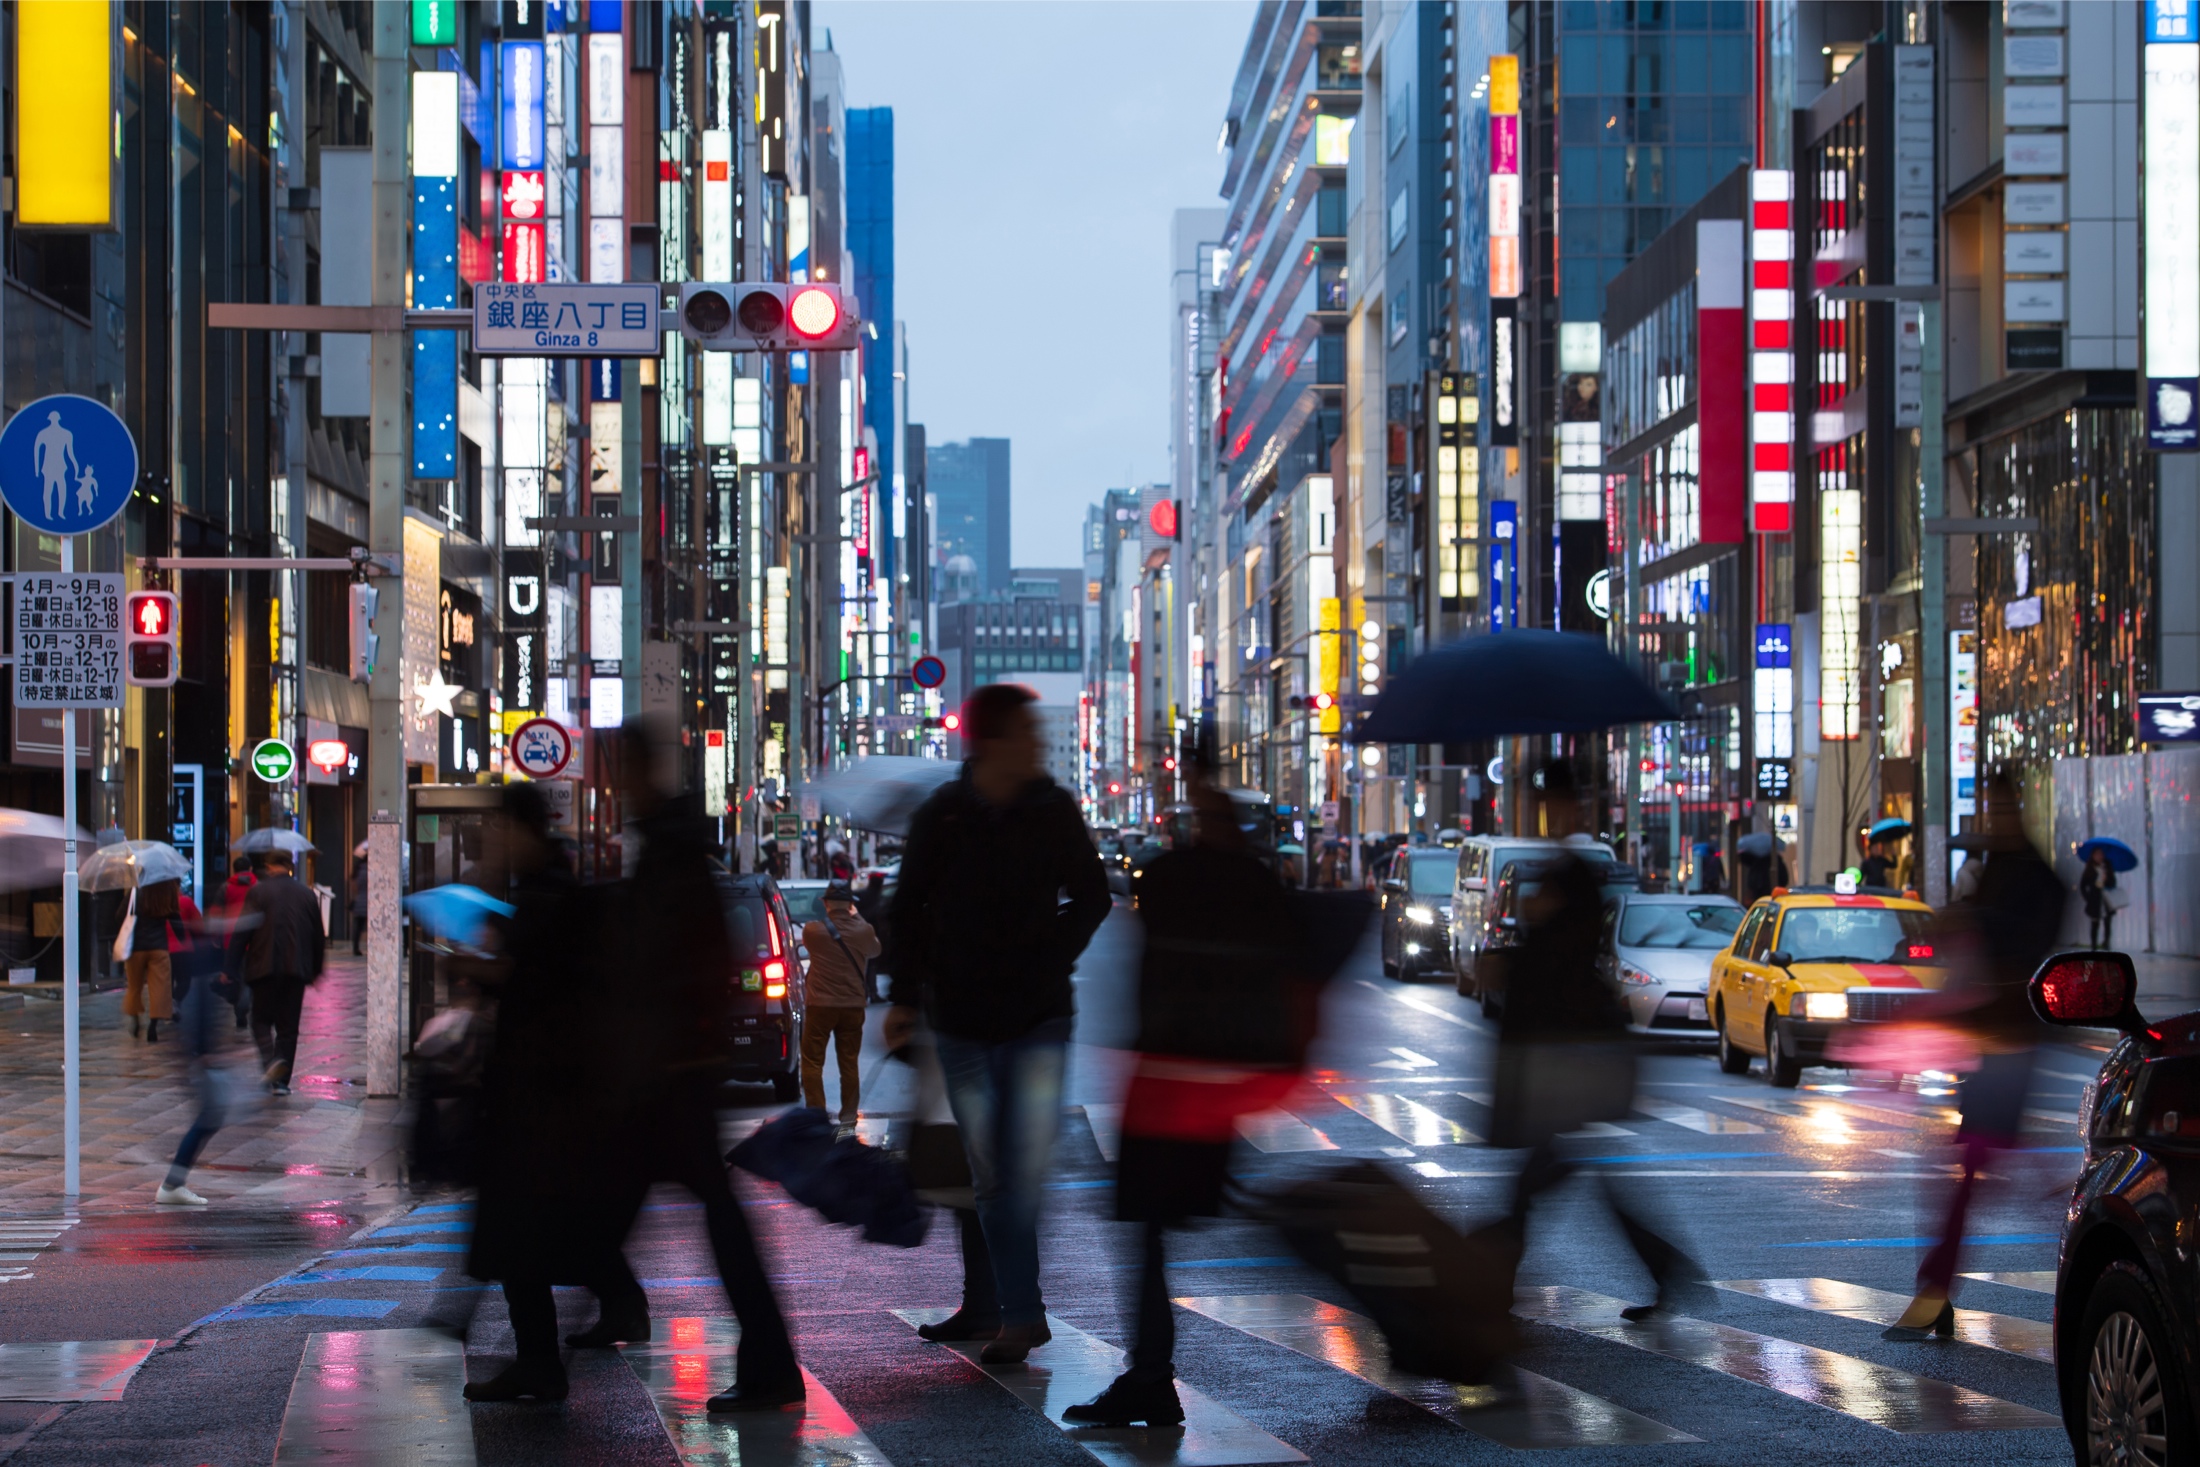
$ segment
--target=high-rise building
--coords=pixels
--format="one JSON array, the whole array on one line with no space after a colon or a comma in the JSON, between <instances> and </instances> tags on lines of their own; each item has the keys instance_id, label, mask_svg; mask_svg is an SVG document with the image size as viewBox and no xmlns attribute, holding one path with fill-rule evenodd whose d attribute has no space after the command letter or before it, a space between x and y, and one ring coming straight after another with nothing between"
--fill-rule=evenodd
<instances>
[{"instance_id":1,"label":"high-rise building","mask_svg":"<svg viewBox=\"0 0 2200 1467\"><path fill-rule=\"evenodd\" d=\"M1003 438L973 438L965 442L934 444L927 449L928 491L937 510L932 530L934 562L942 568L958 557L968 557L977 595L1007 590L1010 579L1011 534L1010 440Z\"/></svg>"},{"instance_id":2,"label":"high-rise building","mask_svg":"<svg viewBox=\"0 0 2200 1467\"><path fill-rule=\"evenodd\" d=\"M901 442L894 420L899 402L895 378L902 368L896 335L895 295L894 120L891 107L849 109L846 114L847 241L852 260L853 281L863 317L868 322L863 353L864 422L876 438L878 483L872 497L890 510L897 474L902 473Z\"/></svg>"}]
</instances>

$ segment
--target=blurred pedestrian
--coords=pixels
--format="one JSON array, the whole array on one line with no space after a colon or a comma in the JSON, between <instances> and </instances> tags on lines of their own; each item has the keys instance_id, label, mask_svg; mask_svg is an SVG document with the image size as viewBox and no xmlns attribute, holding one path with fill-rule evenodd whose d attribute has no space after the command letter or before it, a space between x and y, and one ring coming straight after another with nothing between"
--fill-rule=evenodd
<instances>
[{"instance_id":1,"label":"blurred pedestrian","mask_svg":"<svg viewBox=\"0 0 2200 1467\"><path fill-rule=\"evenodd\" d=\"M2123 900L2120 896L2110 896L2117 890L2117 874L2111 865L2107 849L2096 844L2089 852L2079 880L2079 890L2090 927L2090 945L2097 950L2113 947L2113 920Z\"/></svg>"},{"instance_id":2,"label":"blurred pedestrian","mask_svg":"<svg viewBox=\"0 0 2200 1467\"><path fill-rule=\"evenodd\" d=\"M305 988L319 979L325 966L325 936L319 904L311 891L296 879L291 852L276 849L267 856L265 875L247 893L242 921L248 927L245 975L251 990L252 1029L265 1067L263 1077L272 1095L287 1096L295 1063Z\"/></svg>"},{"instance_id":3,"label":"blurred pedestrian","mask_svg":"<svg viewBox=\"0 0 2200 1467\"><path fill-rule=\"evenodd\" d=\"M624 800L640 843L630 878L622 885L616 940L627 969L619 1020L625 1027L612 1153L623 1169L611 1186L611 1238L624 1238L654 1182L676 1182L699 1200L721 1280L740 1326L733 1387L707 1400L711 1413L771 1409L803 1401L805 1384L778 1304L722 1157L717 1114L731 1049L723 984L736 965L712 852L717 823L703 815L699 798L675 795L664 778L666 737L639 718L623 725L617 745ZM591 1348L650 1338L647 1297L614 1246L591 1266L602 1308L596 1325L567 1339L569 1344Z\"/></svg>"},{"instance_id":4,"label":"blurred pedestrian","mask_svg":"<svg viewBox=\"0 0 2200 1467\"><path fill-rule=\"evenodd\" d=\"M801 938L810 958L804 978L805 999L801 1043L801 1081L806 1106L825 1109L824 1064L829 1043L837 1053L840 1082L840 1124L844 1134L853 1130L859 1118L860 1062L867 998L865 975L881 944L871 925L860 916L854 896L847 886L835 882L822 893L821 917L806 924Z\"/></svg>"},{"instance_id":5,"label":"blurred pedestrian","mask_svg":"<svg viewBox=\"0 0 2200 1467\"><path fill-rule=\"evenodd\" d=\"M1617 991L1598 970L1604 894L1598 874L1568 849L1543 866L1524 905L1526 932L1517 947L1492 953L1505 965L1492 1145L1529 1151L1517 1178L1508 1228L1515 1248L1524 1250L1528 1217L1536 1198L1564 1181L1575 1168L1559 1139L1595 1121L1617 1121L1628 1114L1635 1089L1635 1056L1627 1036L1627 1012ZM1616 1186L1609 1168L1594 1169L1604 1198L1655 1286L1655 1300L1621 1311L1630 1320L1690 1306L1707 1292L1701 1271L1682 1249L1649 1226L1632 1200ZM1533 776L1538 834L1561 841L1580 829L1579 793L1570 765L1554 760Z\"/></svg>"},{"instance_id":6,"label":"blurred pedestrian","mask_svg":"<svg viewBox=\"0 0 2200 1467\"><path fill-rule=\"evenodd\" d=\"M1220 1212L1235 1122L1242 1115L1275 1107L1296 1083L1314 1027L1317 990L1306 974L1308 947L1293 894L1250 850L1229 796L1193 767L1188 795L1197 812L1194 844L1157 857L1141 880L1140 912L1144 936L1139 982L1138 1066L1126 1101L1117 1164L1116 1217L1142 1226L1141 1260L1134 1288L1136 1327L1128 1368L1095 1400L1068 1408L1065 1419L1082 1424L1171 1426L1185 1419L1174 1381L1175 1322L1165 1272L1165 1231Z\"/></svg>"},{"instance_id":7,"label":"blurred pedestrian","mask_svg":"<svg viewBox=\"0 0 2200 1467\"><path fill-rule=\"evenodd\" d=\"M474 1278L502 1283L516 1346L516 1361L493 1378L465 1386L465 1398L472 1401L561 1400L568 1383L559 1350L553 1284L597 1282L611 1219L601 1191L574 1158L603 1155L604 1093L599 1034L604 977L595 962L589 903L551 829L549 805L535 784L505 785L500 808L484 825L486 863L507 873L513 913L497 935L505 967L493 1036L483 1068L483 1124L477 1153L479 1192L467 1270Z\"/></svg>"},{"instance_id":8,"label":"blurred pedestrian","mask_svg":"<svg viewBox=\"0 0 2200 1467\"><path fill-rule=\"evenodd\" d=\"M368 908L369 862L367 855L362 851L356 857L353 867L349 894L348 909L353 955L361 955Z\"/></svg>"},{"instance_id":9,"label":"blurred pedestrian","mask_svg":"<svg viewBox=\"0 0 2200 1467\"><path fill-rule=\"evenodd\" d=\"M222 988L233 1007L235 1028L246 1028L251 997L244 971L250 930L243 922L246 898L257 881L250 856L238 854L231 863L231 874L210 900L205 915L209 940L218 943L221 968L227 980Z\"/></svg>"},{"instance_id":10,"label":"blurred pedestrian","mask_svg":"<svg viewBox=\"0 0 2200 1467\"><path fill-rule=\"evenodd\" d=\"M1737 900L1746 908L1780 888L1791 885L1788 865L1774 836L1766 832L1753 832L1740 837L1736 845L1737 855L1735 866Z\"/></svg>"},{"instance_id":11,"label":"blurred pedestrian","mask_svg":"<svg viewBox=\"0 0 2200 1467\"><path fill-rule=\"evenodd\" d=\"M898 1016L889 1014L888 1046L914 1029L919 1006L934 1032L976 1189L977 1208L995 1271L1001 1309L1001 1326L982 1352L985 1363L1016 1363L1050 1338L1039 1285L1038 1214L1056 1135L1074 1006L1070 972L1112 906L1102 866L1072 796L1045 774L1035 694L1019 685L993 684L977 689L963 710L962 731L972 752L959 777L930 795L912 818L891 913L895 949L887 965Z\"/></svg>"},{"instance_id":12,"label":"blurred pedestrian","mask_svg":"<svg viewBox=\"0 0 2200 1467\"><path fill-rule=\"evenodd\" d=\"M179 915L180 878L140 884L131 891L129 906L130 943L124 966L126 988L122 1008L134 1037L140 1032L139 1016L149 1015L146 1040L158 1041L160 1021L174 1017L171 945Z\"/></svg>"},{"instance_id":13,"label":"blurred pedestrian","mask_svg":"<svg viewBox=\"0 0 2200 1467\"><path fill-rule=\"evenodd\" d=\"M2043 959L2056 948L2068 891L2024 834L2021 801L2014 783L2005 772L1987 782L1980 816L1987 859L1972 896L1947 911L1939 938L1949 962L1949 977L1941 992L1941 1011L1966 1033L1979 1059L1958 1086L1960 1174L1950 1195L1935 1244L1919 1265L1915 1296L1884 1338L1911 1342L1954 1333L1953 1295L1967 1213L1981 1172L1991 1151L2016 1147L2041 1034L2028 997L2029 981Z\"/></svg>"},{"instance_id":14,"label":"blurred pedestrian","mask_svg":"<svg viewBox=\"0 0 2200 1467\"><path fill-rule=\"evenodd\" d=\"M1865 856L1859 867L1862 885L1878 888L1889 888L1894 870L1894 862L1887 856L1885 839L1874 837L1868 841Z\"/></svg>"},{"instance_id":15,"label":"blurred pedestrian","mask_svg":"<svg viewBox=\"0 0 2200 1467\"><path fill-rule=\"evenodd\" d=\"M178 1036L198 1108L194 1120L181 1139L165 1178L156 1191L156 1205L203 1208L209 1200L188 1186L188 1176L210 1138L224 1125L231 1083L220 1059L233 1029L228 1020L235 1003L233 978L224 970L222 940L189 899L179 892L179 918L171 933L171 971L175 979Z\"/></svg>"}]
</instances>

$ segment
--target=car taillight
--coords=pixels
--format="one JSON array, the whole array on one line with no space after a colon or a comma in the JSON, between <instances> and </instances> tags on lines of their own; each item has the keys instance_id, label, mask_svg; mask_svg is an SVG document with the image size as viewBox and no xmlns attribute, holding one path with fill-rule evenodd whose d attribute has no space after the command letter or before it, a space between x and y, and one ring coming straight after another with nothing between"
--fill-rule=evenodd
<instances>
[{"instance_id":1,"label":"car taillight","mask_svg":"<svg viewBox=\"0 0 2200 1467\"><path fill-rule=\"evenodd\" d=\"M763 973L765 980L764 994L768 998L784 998L787 992L788 966L783 959L775 957L767 961L763 966Z\"/></svg>"},{"instance_id":2,"label":"car taillight","mask_svg":"<svg viewBox=\"0 0 2200 1467\"><path fill-rule=\"evenodd\" d=\"M768 983L764 990L766 998L783 998L787 991L787 986L784 982Z\"/></svg>"}]
</instances>

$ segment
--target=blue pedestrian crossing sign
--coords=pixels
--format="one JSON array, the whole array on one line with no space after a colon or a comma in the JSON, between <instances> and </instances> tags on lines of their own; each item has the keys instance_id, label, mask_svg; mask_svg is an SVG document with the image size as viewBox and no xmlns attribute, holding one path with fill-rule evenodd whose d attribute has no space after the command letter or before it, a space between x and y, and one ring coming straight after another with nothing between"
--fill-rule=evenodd
<instances>
[{"instance_id":1,"label":"blue pedestrian crossing sign","mask_svg":"<svg viewBox=\"0 0 2200 1467\"><path fill-rule=\"evenodd\" d=\"M128 503L139 470L135 442L122 420L101 402L83 396L64 394L41 397L19 410L0 431L0 496L19 519L48 534L71 535L97 530L112 521Z\"/></svg>"}]
</instances>

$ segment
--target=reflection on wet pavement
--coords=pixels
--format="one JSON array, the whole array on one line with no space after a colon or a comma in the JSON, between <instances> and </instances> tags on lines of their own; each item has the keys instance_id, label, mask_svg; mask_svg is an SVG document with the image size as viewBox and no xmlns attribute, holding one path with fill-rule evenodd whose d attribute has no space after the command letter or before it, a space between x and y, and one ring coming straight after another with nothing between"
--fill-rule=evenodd
<instances>
[{"instance_id":1,"label":"reflection on wet pavement","mask_svg":"<svg viewBox=\"0 0 2200 1467\"><path fill-rule=\"evenodd\" d=\"M470 1467L476 1460L470 1407L464 1402L465 1363L462 1343L441 1332L424 1328L310 1334L291 1389L275 1457L276 1465L311 1462L323 1467L360 1467L401 1461L440 1467Z\"/></svg>"},{"instance_id":2,"label":"reflection on wet pavement","mask_svg":"<svg viewBox=\"0 0 2200 1467\"><path fill-rule=\"evenodd\" d=\"M147 1340L81 1341L0 1345L0 1401L120 1401L131 1379L159 1341Z\"/></svg>"},{"instance_id":3,"label":"reflection on wet pavement","mask_svg":"<svg viewBox=\"0 0 2200 1467\"><path fill-rule=\"evenodd\" d=\"M1906 1295L1824 1278L1721 1281L1715 1287L1806 1309L1885 1326L1900 1317L1910 1301ZM2051 1324L1960 1307L1956 1312L1956 1340L2053 1364L2055 1356Z\"/></svg>"},{"instance_id":4,"label":"reflection on wet pavement","mask_svg":"<svg viewBox=\"0 0 2200 1467\"><path fill-rule=\"evenodd\" d=\"M891 1467L887 1459L812 1374L804 1370L807 1394L803 1408L710 1416L707 1398L733 1384L738 1325L729 1316L689 1316L660 1319L660 1339L621 1347L628 1365L648 1390L681 1461L696 1467Z\"/></svg>"}]
</instances>

